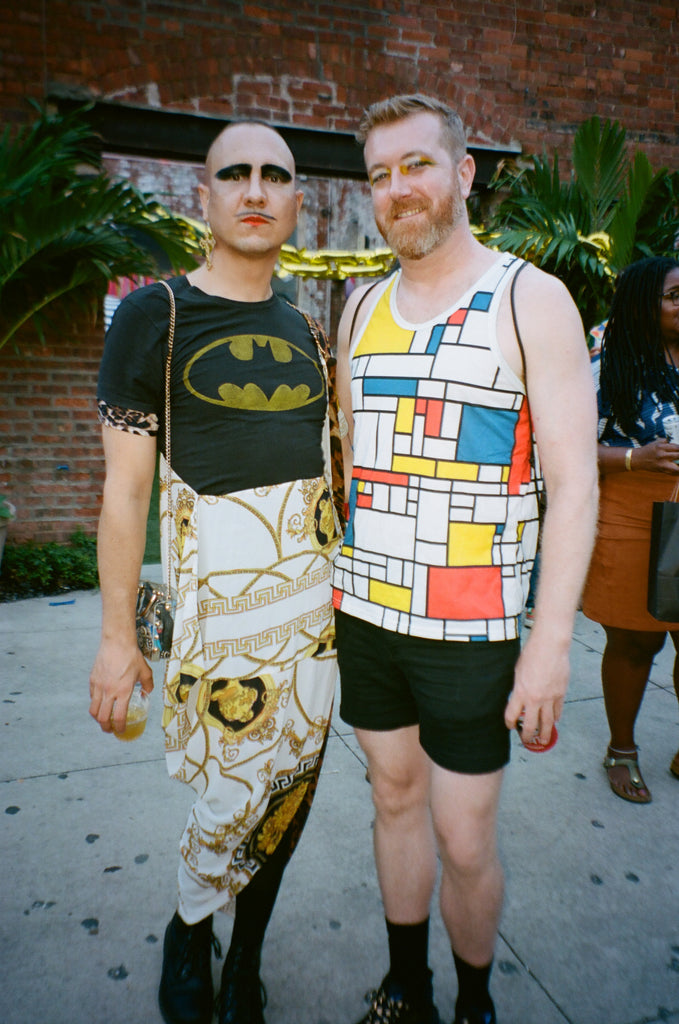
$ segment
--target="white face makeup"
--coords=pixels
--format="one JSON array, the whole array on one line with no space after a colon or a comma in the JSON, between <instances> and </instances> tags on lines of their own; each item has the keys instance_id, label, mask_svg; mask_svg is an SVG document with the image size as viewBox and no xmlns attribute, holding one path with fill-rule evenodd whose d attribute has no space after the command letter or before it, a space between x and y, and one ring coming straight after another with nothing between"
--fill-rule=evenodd
<instances>
[{"instance_id":1,"label":"white face makeup","mask_svg":"<svg viewBox=\"0 0 679 1024\"><path fill-rule=\"evenodd\" d=\"M303 195L295 189L293 158L284 140L273 130L261 125L246 124L229 127L213 144L207 159L207 184L198 186L205 218L209 222L216 240L216 249L223 248L250 255L267 254L280 248L294 230Z\"/></svg>"}]
</instances>

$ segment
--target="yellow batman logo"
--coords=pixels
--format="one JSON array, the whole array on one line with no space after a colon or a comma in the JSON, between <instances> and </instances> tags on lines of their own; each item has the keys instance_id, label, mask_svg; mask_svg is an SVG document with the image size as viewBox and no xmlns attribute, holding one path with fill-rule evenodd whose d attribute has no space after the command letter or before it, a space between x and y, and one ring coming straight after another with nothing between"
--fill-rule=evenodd
<instances>
[{"instance_id":1,"label":"yellow batman logo","mask_svg":"<svg viewBox=\"0 0 679 1024\"><path fill-rule=\"evenodd\" d=\"M271 398L267 398L261 388L253 383L249 383L243 388L230 384L222 384L218 390L225 406L230 408L249 409L260 411L279 411L300 408L308 403L310 390L308 386L301 384L292 389L286 385L281 385L277 387Z\"/></svg>"},{"instance_id":2,"label":"yellow batman logo","mask_svg":"<svg viewBox=\"0 0 679 1024\"><path fill-rule=\"evenodd\" d=\"M297 409L316 401L323 396L325 387L321 371L314 359L297 346L281 338L264 335L246 334L217 339L197 352L186 365L183 377L185 385L190 392L202 401L235 409L247 409L255 411L283 411ZM273 363L289 363L295 354L311 362L319 378L319 389L314 395L306 382L293 387L286 384L278 385L271 396L267 396L264 391L257 383L251 382L241 386L228 381L216 386L217 397L200 392L191 382L192 370L213 349L226 346L231 357L241 362L253 362L256 347L264 352L269 351Z\"/></svg>"},{"instance_id":3,"label":"yellow batman logo","mask_svg":"<svg viewBox=\"0 0 679 1024\"><path fill-rule=\"evenodd\" d=\"M236 359L243 361L253 361L254 344L261 348L270 347L273 358L277 362L291 362L293 345L283 339L266 336L250 335L241 335L228 339L231 353Z\"/></svg>"}]
</instances>

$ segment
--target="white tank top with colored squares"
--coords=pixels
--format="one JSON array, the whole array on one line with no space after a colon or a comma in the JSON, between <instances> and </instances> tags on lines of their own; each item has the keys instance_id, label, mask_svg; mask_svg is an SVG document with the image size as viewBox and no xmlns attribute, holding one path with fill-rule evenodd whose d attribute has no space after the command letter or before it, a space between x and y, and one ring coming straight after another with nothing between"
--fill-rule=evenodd
<instances>
[{"instance_id":1,"label":"white tank top with colored squares","mask_svg":"<svg viewBox=\"0 0 679 1024\"><path fill-rule=\"evenodd\" d=\"M538 492L526 390L499 351L496 327L499 300L522 261L504 253L454 306L427 323L409 324L398 314L395 298L401 271L379 284L368 298L372 309L352 343L350 355L354 425L354 467L350 491L350 517L344 541L334 564L334 604L346 613L399 633L435 639L496 641L516 638L537 547L538 531Z\"/></svg>"}]
</instances>

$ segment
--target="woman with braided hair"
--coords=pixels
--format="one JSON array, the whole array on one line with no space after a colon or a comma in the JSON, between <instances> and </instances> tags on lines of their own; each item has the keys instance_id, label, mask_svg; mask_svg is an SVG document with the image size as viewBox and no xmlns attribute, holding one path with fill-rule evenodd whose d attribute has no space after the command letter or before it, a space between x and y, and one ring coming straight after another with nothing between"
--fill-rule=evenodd
<instances>
[{"instance_id":1,"label":"woman with braided hair","mask_svg":"<svg viewBox=\"0 0 679 1024\"><path fill-rule=\"evenodd\" d=\"M679 652L679 624L655 620L646 609L652 502L669 500L679 480L679 445L670 442L664 426L667 417L679 414L679 262L667 257L648 257L627 267L619 276L603 340L598 387L599 425L599 466L601 481L599 531L583 598L583 613L604 627L606 643L602 661L603 692L611 739L603 764L613 793L631 802L649 803L652 796L640 773L633 730L655 655L661 650L669 631L675 650ZM674 686L679 700L679 653L674 663ZM679 750L670 765L672 774L679 779Z\"/></svg>"}]
</instances>

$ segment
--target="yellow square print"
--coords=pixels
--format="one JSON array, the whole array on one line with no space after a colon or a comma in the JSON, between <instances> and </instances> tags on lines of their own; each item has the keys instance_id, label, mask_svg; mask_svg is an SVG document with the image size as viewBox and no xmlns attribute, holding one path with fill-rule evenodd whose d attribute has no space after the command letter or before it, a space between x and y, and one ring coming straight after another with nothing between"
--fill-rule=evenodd
<instances>
[{"instance_id":1,"label":"yellow square print","mask_svg":"<svg viewBox=\"0 0 679 1024\"><path fill-rule=\"evenodd\" d=\"M492 546L496 528L494 524L454 523L449 525L448 538L448 566L492 566Z\"/></svg>"},{"instance_id":2,"label":"yellow square print","mask_svg":"<svg viewBox=\"0 0 679 1024\"><path fill-rule=\"evenodd\" d=\"M411 434L413 430L413 426L415 410L415 398L400 398L398 401L395 428L397 433Z\"/></svg>"},{"instance_id":3,"label":"yellow square print","mask_svg":"<svg viewBox=\"0 0 679 1024\"><path fill-rule=\"evenodd\" d=\"M380 581L374 580L370 582L369 593L369 598L371 602L386 607L395 609L399 611L406 612L410 612L412 591L408 588Z\"/></svg>"}]
</instances>

